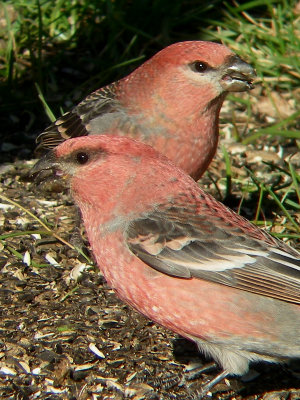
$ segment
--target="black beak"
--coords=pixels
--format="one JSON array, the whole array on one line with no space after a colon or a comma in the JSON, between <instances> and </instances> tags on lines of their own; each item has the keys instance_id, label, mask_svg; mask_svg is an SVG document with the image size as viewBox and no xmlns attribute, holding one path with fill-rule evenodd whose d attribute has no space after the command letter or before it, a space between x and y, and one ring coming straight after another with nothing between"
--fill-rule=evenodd
<instances>
[{"instance_id":1,"label":"black beak","mask_svg":"<svg viewBox=\"0 0 300 400\"><path fill-rule=\"evenodd\" d=\"M45 155L33 166L29 172L29 175L34 178L34 180L38 183L46 179L47 180L52 177L53 179L55 175L54 171L59 165L57 161L56 157L53 151L50 151Z\"/></svg>"},{"instance_id":2,"label":"black beak","mask_svg":"<svg viewBox=\"0 0 300 400\"><path fill-rule=\"evenodd\" d=\"M37 174L42 171L45 170L54 169L57 164L56 158L53 152L51 151L50 151L40 159L32 168L30 172L31 175L33 175Z\"/></svg>"},{"instance_id":3,"label":"black beak","mask_svg":"<svg viewBox=\"0 0 300 400\"><path fill-rule=\"evenodd\" d=\"M245 62L237 56L230 56L225 68L224 73L220 82L221 85L225 91L232 92L238 92L245 91L249 90L253 88L253 81L256 77L256 73L253 67L249 64Z\"/></svg>"}]
</instances>

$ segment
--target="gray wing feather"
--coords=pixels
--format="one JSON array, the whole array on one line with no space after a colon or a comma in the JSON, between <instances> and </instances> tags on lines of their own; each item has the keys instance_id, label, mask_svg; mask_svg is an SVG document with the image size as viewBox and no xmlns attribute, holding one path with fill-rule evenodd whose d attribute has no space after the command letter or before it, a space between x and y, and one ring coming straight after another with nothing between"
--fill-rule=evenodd
<instances>
[{"instance_id":1,"label":"gray wing feather","mask_svg":"<svg viewBox=\"0 0 300 400\"><path fill-rule=\"evenodd\" d=\"M45 149L50 149L55 147L65 140L71 138L88 135L89 133L89 125L92 120L111 113L117 112L118 106L118 102L116 98L116 94L117 82L116 82L92 93L70 111L59 118L41 133L36 139L37 145L37 151Z\"/></svg>"},{"instance_id":2,"label":"gray wing feather","mask_svg":"<svg viewBox=\"0 0 300 400\"><path fill-rule=\"evenodd\" d=\"M161 272L175 277L188 279L192 277L202 279L294 303L300 304L300 253L279 241L276 247L276 239L265 233L266 241L259 240L251 235L247 236L242 230L236 229L232 230L218 227L217 217L210 216L194 215L190 218L172 207L172 212L156 212L139 219L131 221L126 232L127 245L133 253L151 267Z\"/></svg>"}]
</instances>

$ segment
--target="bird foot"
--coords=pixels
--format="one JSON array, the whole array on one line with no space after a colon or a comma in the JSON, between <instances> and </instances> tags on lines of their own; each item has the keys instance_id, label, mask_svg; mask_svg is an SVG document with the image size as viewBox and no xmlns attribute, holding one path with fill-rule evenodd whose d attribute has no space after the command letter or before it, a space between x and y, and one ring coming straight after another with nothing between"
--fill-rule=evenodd
<instances>
[{"instance_id":1,"label":"bird foot","mask_svg":"<svg viewBox=\"0 0 300 400\"><path fill-rule=\"evenodd\" d=\"M198 378L204 373L210 372L218 367L216 363L214 362L212 362L203 366L202 365L193 369L190 371L184 372L182 375L182 377L179 383L179 386L185 386L187 381L192 381Z\"/></svg>"}]
</instances>

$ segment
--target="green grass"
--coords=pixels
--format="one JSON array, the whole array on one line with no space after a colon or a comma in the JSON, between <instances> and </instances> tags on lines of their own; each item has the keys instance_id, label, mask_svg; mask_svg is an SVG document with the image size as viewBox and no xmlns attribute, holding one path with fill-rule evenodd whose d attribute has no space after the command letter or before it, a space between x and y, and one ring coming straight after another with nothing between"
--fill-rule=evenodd
<instances>
[{"instance_id":1,"label":"green grass","mask_svg":"<svg viewBox=\"0 0 300 400\"><path fill-rule=\"evenodd\" d=\"M199 7L196 0L186 2L166 0L149 0L128 2L127 0L96 0L92 1L84 0L79 1L71 0L14 0L1 3L4 27L0 36L8 42L7 50L0 51L2 61L1 76L6 80L11 82L27 76L29 71L32 75L32 79L43 89L52 77L54 86L56 78L53 71L49 72L48 67L53 68L56 63L64 65L65 68L75 66L69 63L75 60L72 51L77 54L76 63L84 70L94 71L89 76L92 82L96 79L102 82L116 79L116 75L123 76L129 69L130 64L138 65L146 55L147 56L173 41L191 38L196 31L199 22L212 12L214 6L222 2L218 0L212 0L210 4ZM182 35L175 32L182 29ZM98 74L94 73L98 68Z\"/></svg>"},{"instance_id":2,"label":"green grass","mask_svg":"<svg viewBox=\"0 0 300 400\"><path fill-rule=\"evenodd\" d=\"M41 96L53 115L57 117L92 91L124 76L163 47L173 42L200 38L199 26L204 26L206 18L215 15L215 9L220 9L221 0L213 0L199 7L199 0L143 0L139 1L117 0L7 0L0 2L0 122L2 127L1 134L2 138L18 143L18 138L14 139L16 132L21 132L28 137L27 145L32 151L34 147L34 138L49 124L48 113L44 113L44 106L40 100Z\"/></svg>"},{"instance_id":3,"label":"green grass","mask_svg":"<svg viewBox=\"0 0 300 400\"><path fill-rule=\"evenodd\" d=\"M265 0L242 2L224 2L223 19L209 19L211 26L203 29L206 40L218 40L225 44L254 66L257 72L261 96L269 98L270 104L276 110L275 115L270 122L256 120L254 126L241 133L236 129L234 119L233 124L232 137L237 141L247 144L277 143L283 146L289 142L300 148L300 110L298 106L290 115L283 117L280 102L281 96L287 96L290 102L299 105L300 61L300 9L296 10L297 1L279 0L275 1ZM267 178L258 177L252 172L248 170L248 176L242 179L238 176L233 176L230 167L230 155L223 149L227 175L226 180L226 197L230 194L233 184L237 184L242 193L241 208L243 199L252 196L256 199L256 209L253 221L258 225L273 228L273 233L280 238L293 239L297 242L300 238L299 221L300 197L299 193L300 179L299 174L291 162L286 162L281 169L276 165L269 165L271 173L277 177L278 184L270 185ZM253 119L251 94L247 97L240 98L232 95L228 97L231 101L244 107L250 120ZM266 218L263 208L273 210L273 218ZM278 98L273 96L274 92L279 93Z\"/></svg>"},{"instance_id":4,"label":"green grass","mask_svg":"<svg viewBox=\"0 0 300 400\"><path fill-rule=\"evenodd\" d=\"M240 2L235 1L225 3L224 20L210 20L212 27L204 30L207 39L221 41L254 66L265 95L268 96L277 113L278 121L265 128L260 127L252 132L244 139L244 143L254 142L258 138L264 136L276 136L284 139L289 138L300 139L300 113L299 109L290 116L285 118L281 117L282 111L272 96L272 92L283 93L290 92L290 99L299 104L299 93L298 89L300 81L300 11L296 9L297 1L279 0L275 1L265 0L256 0L258 1ZM231 100L236 100L232 95Z\"/></svg>"},{"instance_id":5,"label":"green grass","mask_svg":"<svg viewBox=\"0 0 300 400\"><path fill-rule=\"evenodd\" d=\"M255 67L258 75L263 83L265 88L272 89L284 89L289 90L299 83L300 75L300 14L295 11L297 1L292 1L280 0L276 1L260 0L262 1L244 3L240 6L237 2L235 6L227 4L224 13L225 19L222 21L209 21L218 28L215 30L206 30L207 35L212 39L219 39L239 54L249 60ZM251 9L255 5L265 6L265 12L259 12L257 8Z\"/></svg>"}]
</instances>

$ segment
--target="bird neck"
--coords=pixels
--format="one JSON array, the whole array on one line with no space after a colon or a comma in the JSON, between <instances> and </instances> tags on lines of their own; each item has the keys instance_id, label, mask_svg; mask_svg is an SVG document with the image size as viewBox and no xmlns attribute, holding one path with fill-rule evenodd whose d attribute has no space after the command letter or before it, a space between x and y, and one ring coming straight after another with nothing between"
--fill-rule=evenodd
<instances>
[{"instance_id":1,"label":"bird neck","mask_svg":"<svg viewBox=\"0 0 300 400\"><path fill-rule=\"evenodd\" d=\"M199 178L208 166L215 153L218 140L218 132L219 112L226 95L225 93L217 94L212 87L201 88L188 84L183 80L169 82L167 89L165 83L161 81L159 76L150 77L146 75L144 85L137 85L137 79L124 78L124 87L120 86L121 93L120 97L130 116L134 121L134 125L139 127L136 138L151 145L174 161L176 165L182 168L195 179ZM174 146L174 139L178 143L182 143L182 146Z\"/></svg>"}]
</instances>

